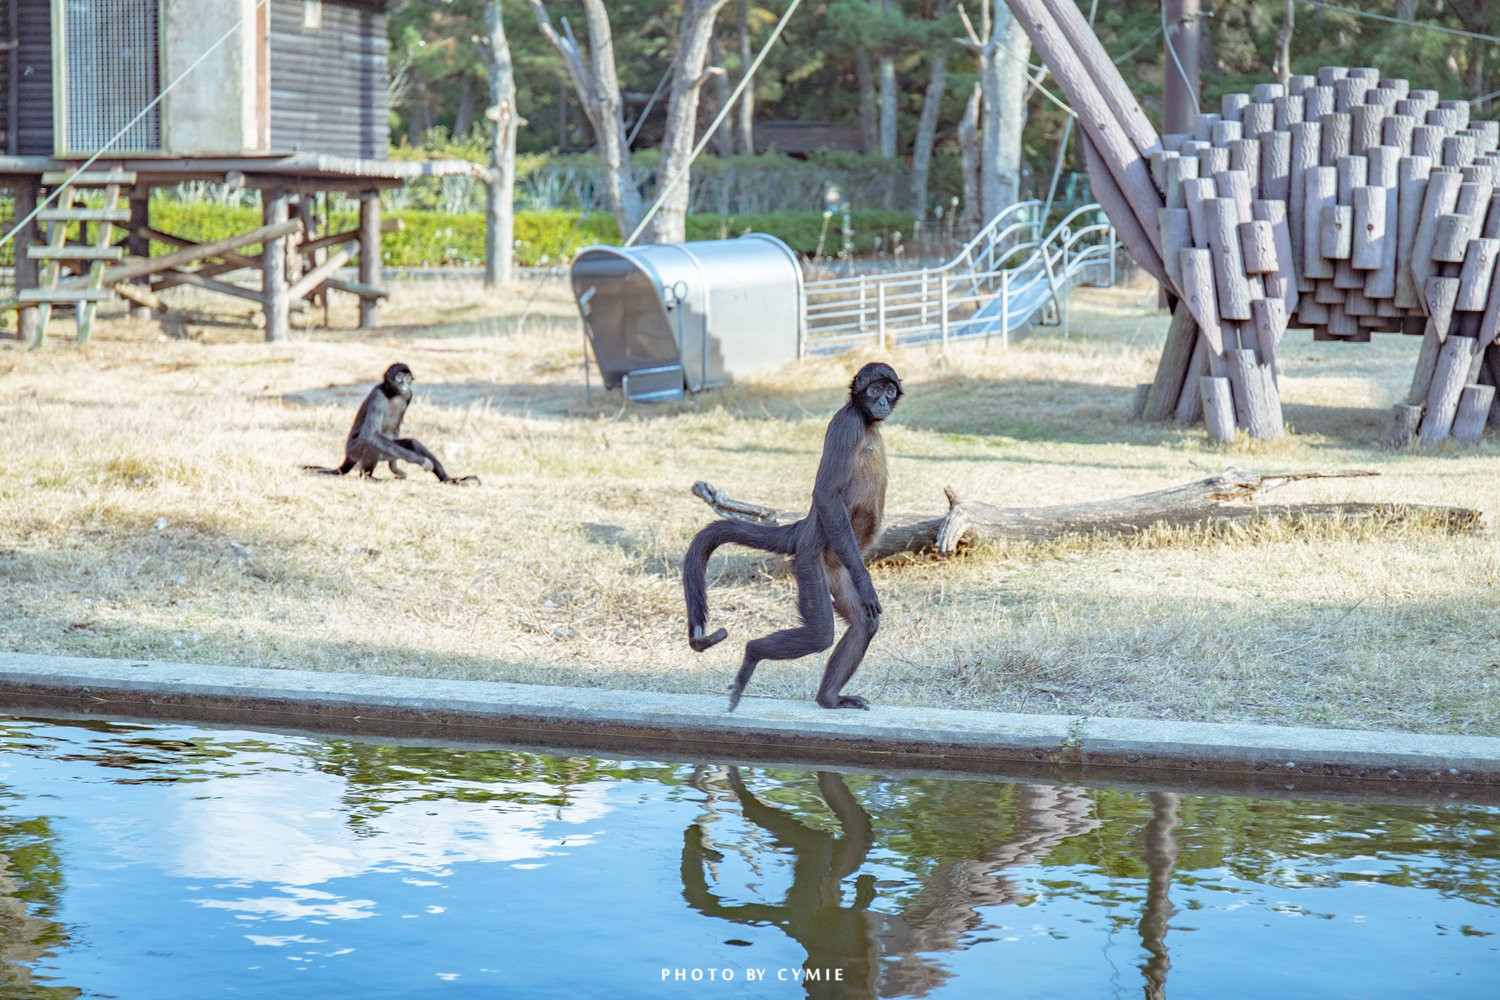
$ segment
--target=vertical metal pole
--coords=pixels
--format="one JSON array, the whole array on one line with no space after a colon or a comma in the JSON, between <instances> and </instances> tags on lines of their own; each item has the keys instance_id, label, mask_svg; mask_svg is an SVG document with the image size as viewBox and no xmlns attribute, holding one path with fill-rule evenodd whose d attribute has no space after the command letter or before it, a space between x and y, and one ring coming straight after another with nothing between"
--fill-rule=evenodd
<instances>
[{"instance_id":1,"label":"vertical metal pole","mask_svg":"<svg viewBox=\"0 0 1500 1000\"><path fill-rule=\"evenodd\" d=\"M1108 258L1109 268L1109 280L1108 287L1113 287L1117 279L1116 269L1117 265L1116 257L1117 251L1117 239L1115 230L1112 225L1107 232L1109 243L1109 254Z\"/></svg>"},{"instance_id":2,"label":"vertical metal pole","mask_svg":"<svg viewBox=\"0 0 1500 1000\"><path fill-rule=\"evenodd\" d=\"M1199 49L1201 14L1200 0L1162 0L1166 25L1164 41L1164 71L1165 75L1163 132L1168 133L1191 133L1197 109L1197 98L1200 93L1199 72Z\"/></svg>"},{"instance_id":3,"label":"vertical metal pole","mask_svg":"<svg viewBox=\"0 0 1500 1000\"><path fill-rule=\"evenodd\" d=\"M950 333L948 283L946 274L940 284L939 294L940 322L942 344L945 351L948 345Z\"/></svg>"},{"instance_id":4,"label":"vertical metal pole","mask_svg":"<svg viewBox=\"0 0 1500 1000\"><path fill-rule=\"evenodd\" d=\"M924 327L928 319L928 310L929 306L928 297L928 269L924 267L921 275L920 322Z\"/></svg>"},{"instance_id":5,"label":"vertical metal pole","mask_svg":"<svg viewBox=\"0 0 1500 1000\"><path fill-rule=\"evenodd\" d=\"M864 275L859 276L859 326L862 331L867 325L866 309L867 307L867 294L866 279Z\"/></svg>"},{"instance_id":6,"label":"vertical metal pole","mask_svg":"<svg viewBox=\"0 0 1500 1000\"><path fill-rule=\"evenodd\" d=\"M882 282L877 285L877 317L878 345L882 351L886 348L886 284Z\"/></svg>"},{"instance_id":7,"label":"vertical metal pole","mask_svg":"<svg viewBox=\"0 0 1500 1000\"><path fill-rule=\"evenodd\" d=\"M1068 341L1070 329L1071 274L1070 269L1070 255L1068 243L1064 241L1063 250L1063 279L1062 288L1063 300L1061 304L1064 342Z\"/></svg>"},{"instance_id":8,"label":"vertical metal pole","mask_svg":"<svg viewBox=\"0 0 1500 1000\"><path fill-rule=\"evenodd\" d=\"M1010 280L1010 270L1003 270L1001 274L1001 288L1000 292L1001 302L1001 321L1002 347L1009 347Z\"/></svg>"}]
</instances>

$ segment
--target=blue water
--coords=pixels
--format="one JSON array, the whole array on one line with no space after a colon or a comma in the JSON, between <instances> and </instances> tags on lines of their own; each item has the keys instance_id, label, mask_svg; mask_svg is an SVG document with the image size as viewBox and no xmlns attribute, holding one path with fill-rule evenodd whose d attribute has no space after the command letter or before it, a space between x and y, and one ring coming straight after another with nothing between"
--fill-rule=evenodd
<instances>
[{"instance_id":1,"label":"blue water","mask_svg":"<svg viewBox=\"0 0 1500 1000\"><path fill-rule=\"evenodd\" d=\"M859 774L551 756L516 751L396 746L162 725L0 719L0 997L148 998L612 997L1493 997L1500 994L1500 856L1496 809L1467 805L1381 805L1168 794L1003 781L902 779Z\"/></svg>"}]
</instances>

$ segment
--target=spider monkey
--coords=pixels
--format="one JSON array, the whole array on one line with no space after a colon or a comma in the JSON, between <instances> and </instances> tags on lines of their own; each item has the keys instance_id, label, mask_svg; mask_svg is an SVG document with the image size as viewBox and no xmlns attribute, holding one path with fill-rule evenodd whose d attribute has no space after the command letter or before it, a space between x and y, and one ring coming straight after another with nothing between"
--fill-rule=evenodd
<instances>
[{"instance_id":1,"label":"spider monkey","mask_svg":"<svg viewBox=\"0 0 1500 1000\"><path fill-rule=\"evenodd\" d=\"M789 660L827 649L834 644L835 613L847 623L847 630L828 660L815 701L824 708L870 708L865 698L840 693L855 672L879 626L882 608L863 558L881 532L887 482L885 450L879 428L903 393L897 372L884 363L870 363L861 368L852 381L848 401L829 422L808 515L795 523L780 526L760 525L725 519L710 523L695 536L684 559L683 575L690 647L703 652L728 637L725 628L705 636L707 612L706 573L708 560L718 545L733 543L791 556L802 625L750 640L730 691L729 711L734 711L757 665L763 660Z\"/></svg>"},{"instance_id":2,"label":"spider monkey","mask_svg":"<svg viewBox=\"0 0 1500 1000\"><path fill-rule=\"evenodd\" d=\"M382 461L387 462L392 475L399 480L407 477L396 465L398 460L413 463L434 474L440 482L451 484L479 483L478 476L450 477L435 454L414 438L398 438L401 423L412 397L411 385L414 380L411 370L402 362L387 367L381 383L373 388L360 405L346 440L345 460L339 468L303 466L308 471L330 475L345 475L358 465L360 477L373 477L374 468Z\"/></svg>"}]
</instances>

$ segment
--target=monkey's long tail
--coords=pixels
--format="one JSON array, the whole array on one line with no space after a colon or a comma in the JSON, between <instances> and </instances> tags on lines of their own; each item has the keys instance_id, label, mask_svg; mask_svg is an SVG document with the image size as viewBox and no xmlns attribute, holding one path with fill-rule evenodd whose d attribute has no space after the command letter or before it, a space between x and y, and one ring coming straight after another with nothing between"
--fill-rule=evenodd
<instances>
[{"instance_id":1,"label":"monkey's long tail","mask_svg":"<svg viewBox=\"0 0 1500 1000\"><path fill-rule=\"evenodd\" d=\"M301 465L303 470L318 474L329 475L344 475L354 468L355 463L353 459L346 459L344 463L338 468L332 468L309 465Z\"/></svg>"},{"instance_id":2,"label":"monkey's long tail","mask_svg":"<svg viewBox=\"0 0 1500 1000\"><path fill-rule=\"evenodd\" d=\"M704 634L708 610L706 574L709 558L718 547L729 542L774 553L792 554L795 550L797 532L802 522L776 526L752 524L733 520L723 519L710 523L695 536L684 558L683 581L687 612L689 642L694 651L702 652L727 638L727 630L721 628L709 635Z\"/></svg>"}]
</instances>

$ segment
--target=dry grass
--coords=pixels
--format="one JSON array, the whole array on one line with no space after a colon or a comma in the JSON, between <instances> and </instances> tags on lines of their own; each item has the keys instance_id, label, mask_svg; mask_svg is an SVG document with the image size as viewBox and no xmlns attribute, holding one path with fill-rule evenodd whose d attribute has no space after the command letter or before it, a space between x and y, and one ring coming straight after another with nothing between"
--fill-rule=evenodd
<instances>
[{"instance_id":1,"label":"dry grass","mask_svg":"<svg viewBox=\"0 0 1500 1000\"><path fill-rule=\"evenodd\" d=\"M412 284L399 290L377 335L323 328L271 346L241 322L200 313L181 338L163 338L157 325L110 319L81 350L63 333L40 352L0 343L0 409L10 448L0 486L0 644L23 651L704 692L726 688L742 641L787 619L793 593L774 562L737 552L714 562L713 621L730 627L731 641L700 657L685 647L677 563L689 537L709 516L687 487L703 477L744 498L790 508L805 504L824 425L860 355L818 360L674 405L622 407L617 393L584 398L578 319L561 281L490 298L470 284ZM1129 543L1088 541L981 551L948 561L914 558L875 568L887 622L852 689L883 703L1500 734L1500 556L1493 533L1453 537L1428 527L1282 525L1188 537L1163 532ZM1380 445L1389 406L1408 379L1417 343L1392 336L1368 345L1318 344L1292 333L1283 360L1290 438L1267 446L1211 447L1201 431L1125 420L1132 386L1150 378L1164 325L1144 287L1082 293L1067 340L1047 329L1007 351L980 344L894 356L909 391L888 430L893 511L937 513L944 486L1007 506L1096 498L1171 485L1234 465L1259 469L1378 467L1380 478L1299 483L1272 495L1274 501L1391 499L1475 505L1496 521L1497 446L1395 455ZM420 472L400 483L304 476L298 464L334 462L354 405L384 366L406 360L420 381L407 429L443 454L454 474L481 474L482 488L444 488ZM760 670L751 694L810 698L821 664L815 658Z\"/></svg>"}]
</instances>

